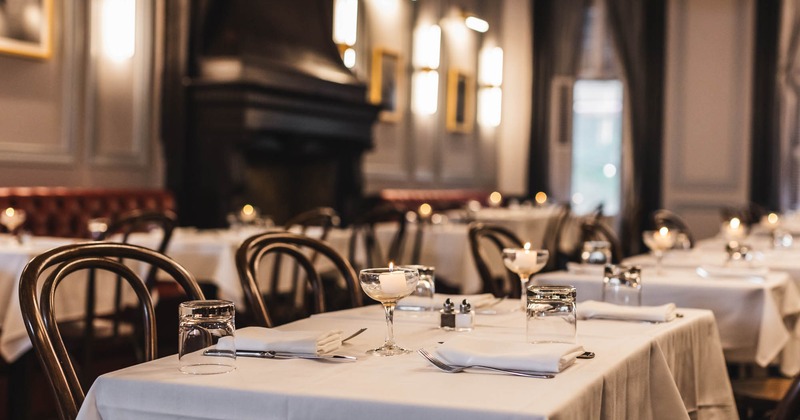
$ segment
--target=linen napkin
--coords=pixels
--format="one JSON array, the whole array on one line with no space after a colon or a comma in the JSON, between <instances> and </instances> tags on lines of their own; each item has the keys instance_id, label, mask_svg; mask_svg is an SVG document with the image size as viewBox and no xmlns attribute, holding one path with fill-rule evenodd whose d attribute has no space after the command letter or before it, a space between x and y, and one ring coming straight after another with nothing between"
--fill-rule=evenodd
<instances>
[{"instance_id":1,"label":"linen napkin","mask_svg":"<svg viewBox=\"0 0 800 420\"><path fill-rule=\"evenodd\" d=\"M481 365L500 368L543 372L558 373L573 364L578 356L585 352L580 344L560 343L532 343L471 337L467 336L459 336L448 340L435 350L438 355L449 363L457 365Z\"/></svg>"},{"instance_id":2,"label":"linen napkin","mask_svg":"<svg viewBox=\"0 0 800 420\"><path fill-rule=\"evenodd\" d=\"M639 321L660 322L666 322L676 318L676 305L672 303L656 306L623 306L599 301L587 300L577 304L578 319L609 319Z\"/></svg>"},{"instance_id":3,"label":"linen napkin","mask_svg":"<svg viewBox=\"0 0 800 420\"><path fill-rule=\"evenodd\" d=\"M598 276L602 278L604 274L604 265L598 264L584 264L572 262L567 262L567 271L572 274L590 275L594 275Z\"/></svg>"},{"instance_id":4,"label":"linen napkin","mask_svg":"<svg viewBox=\"0 0 800 420\"><path fill-rule=\"evenodd\" d=\"M293 353L316 354L328 353L336 350L341 346L342 332L337 330L325 331L283 331L270 328L258 327L248 327L236 330L234 337L223 337L218 341L217 350L231 350L234 344L236 350L271 351Z\"/></svg>"}]
</instances>

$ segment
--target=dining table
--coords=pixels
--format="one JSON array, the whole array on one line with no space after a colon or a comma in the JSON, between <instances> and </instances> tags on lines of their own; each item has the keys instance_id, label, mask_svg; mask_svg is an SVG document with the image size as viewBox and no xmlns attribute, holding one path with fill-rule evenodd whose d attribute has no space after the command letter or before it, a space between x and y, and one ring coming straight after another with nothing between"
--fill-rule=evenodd
<instances>
[{"instance_id":1,"label":"dining table","mask_svg":"<svg viewBox=\"0 0 800 420\"><path fill-rule=\"evenodd\" d=\"M678 308L682 317L659 323L606 320L578 320L577 342L596 355L590 359L580 359L550 379L527 378L473 369L458 374L440 371L415 352L389 357L369 356L366 351L383 343L386 326L381 305L369 305L357 308L320 314L277 327L287 331L317 331L342 330L345 335L365 326L368 330L343 345L334 353L356 357L351 363L301 359L273 359L238 357L235 371L217 375L192 375L180 373L176 354L99 376L89 390L79 412L78 419L155 419L180 418L249 419L370 419L445 418L474 419L611 419L626 418L649 419L727 419L738 418L713 313L707 310ZM525 342L526 315L515 301L505 300L490 314L477 314L472 332L447 331L440 328L439 312L394 312L394 330L397 343L411 350L426 349L435 351L439 345L463 336L495 341L499 349L506 343Z\"/></svg>"},{"instance_id":2,"label":"dining table","mask_svg":"<svg viewBox=\"0 0 800 420\"><path fill-rule=\"evenodd\" d=\"M800 349L798 342L800 327L796 321L800 310L800 292L795 282L789 274L783 271L761 270L711 269L717 266L688 264L679 266L666 265L659 269L645 256L624 260L625 265L641 264L641 300L643 305L660 305L671 301L680 306L707 309L713 311L719 330L721 343L727 362L740 363L754 363L760 366L779 364L783 374L790 376L800 372ZM568 270L545 273L534 276L532 282L541 285L567 284L576 287L578 301L591 300L603 300L604 271L602 265L570 264Z\"/></svg>"}]
</instances>

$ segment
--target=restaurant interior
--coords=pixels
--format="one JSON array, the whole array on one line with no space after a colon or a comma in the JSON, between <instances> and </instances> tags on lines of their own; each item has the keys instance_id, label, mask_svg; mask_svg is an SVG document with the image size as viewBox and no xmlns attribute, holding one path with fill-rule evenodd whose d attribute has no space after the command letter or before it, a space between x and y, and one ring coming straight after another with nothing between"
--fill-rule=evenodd
<instances>
[{"instance_id":1,"label":"restaurant interior","mask_svg":"<svg viewBox=\"0 0 800 420\"><path fill-rule=\"evenodd\" d=\"M800 77L800 2L791 0L0 0L0 419L216 418L587 418L800 419L800 265Z\"/></svg>"}]
</instances>

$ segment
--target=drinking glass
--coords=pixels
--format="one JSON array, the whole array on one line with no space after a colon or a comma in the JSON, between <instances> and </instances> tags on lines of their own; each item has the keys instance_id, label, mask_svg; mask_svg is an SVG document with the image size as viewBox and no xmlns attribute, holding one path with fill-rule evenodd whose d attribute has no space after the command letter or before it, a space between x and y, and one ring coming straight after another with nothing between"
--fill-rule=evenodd
<instances>
[{"instance_id":1,"label":"drinking glass","mask_svg":"<svg viewBox=\"0 0 800 420\"><path fill-rule=\"evenodd\" d=\"M604 268L604 272L602 298L604 302L620 305L633 306L641 306L641 266L628 266L607 264Z\"/></svg>"},{"instance_id":2,"label":"drinking glass","mask_svg":"<svg viewBox=\"0 0 800 420\"><path fill-rule=\"evenodd\" d=\"M214 374L230 372L236 368L236 353L233 339L235 328L235 314L234 305L231 301L217 300L195 300L181 303L179 309L179 355L180 371L189 374ZM205 350L212 349L222 338L227 341L225 346L215 350L212 354L206 354Z\"/></svg>"},{"instance_id":3,"label":"drinking glass","mask_svg":"<svg viewBox=\"0 0 800 420\"><path fill-rule=\"evenodd\" d=\"M405 301L403 306L412 310L427 311L431 311L435 310L434 306L435 282L435 267L422 265L406 265L399 268L416 269L420 276L414 291L412 292L410 296L418 298L419 306L413 305L406 305Z\"/></svg>"},{"instance_id":4,"label":"drinking glass","mask_svg":"<svg viewBox=\"0 0 800 420\"><path fill-rule=\"evenodd\" d=\"M665 227L662 227L658 230L649 230L642 233L643 242L651 251L656 259L656 273L661 275L662 269L662 262L664 253L675 245L677 238L676 232Z\"/></svg>"},{"instance_id":5,"label":"drinking glass","mask_svg":"<svg viewBox=\"0 0 800 420\"><path fill-rule=\"evenodd\" d=\"M378 356L392 356L411 352L399 346L394 342L393 323L393 316L397 301L410 295L415 289L420 277L419 273L416 269L396 267L391 266L387 268L372 268L361 270L359 276L360 283L365 293L371 298L380 302L384 306L387 326L387 335L384 343L381 347L367 351L367 353Z\"/></svg>"},{"instance_id":6,"label":"drinking glass","mask_svg":"<svg viewBox=\"0 0 800 420\"><path fill-rule=\"evenodd\" d=\"M526 248L505 248L502 253L505 266L511 271L517 274L521 282L521 306L524 311L527 306L527 298L526 296L527 284L531 276L541 270L547 263L549 256L549 251L543 250L530 249L528 243Z\"/></svg>"},{"instance_id":7,"label":"drinking glass","mask_svg":"<svg viewBox=\"0 0 800 420\"><path fill-rule=\"evenodd\" d=\"M584 242L581 254L581 262L584 264L597 264L601 265L610 263L612 260L612 256L610 243L606 241L587 241Z\"/></svg>"},{"instance_id":8,"label":"drinking glass","mask_svg":"<svg viewBox=\"0 0 800 420\"><path fill-rule=\"evenodd\" d=\"M535 343L559 342L576 343L576 307L575 303L576 289L571 286L534 286L530 287L527 295L526 326L526 337L528 342Z\"/></svg>"}]
</instances>

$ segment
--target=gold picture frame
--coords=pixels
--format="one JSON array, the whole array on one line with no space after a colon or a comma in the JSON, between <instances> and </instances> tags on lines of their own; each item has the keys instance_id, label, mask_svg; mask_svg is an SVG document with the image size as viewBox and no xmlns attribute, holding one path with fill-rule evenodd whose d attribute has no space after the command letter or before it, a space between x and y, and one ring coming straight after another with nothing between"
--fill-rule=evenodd
<instances>
[{"instance_id":1,"label":"gold picture frame","mask_svg":"<svg viewBox=\"0 0 800 420\"><path fill-rule=\"evenodd\" d=\"M5 1L0 14L0 53L10 55L41 59L49 58L52 54L53 32L53 0L23 0L12 3Z\"/></svg>"},{"instance_id":2,"label":"gold picture frame","mask_svg":"<svg viewBox=\"0 0 800 420\"><path fill-rule=\"evenodd\" d=\"M446 128L448 132L465 133L471 133L473 130L475 115L475 82L474 77L463 71L456 69L452 69L448 72L447 89L446 120Z\"/></svg>"},{"instance_id":3,"label":"gold picture frame","mask_svg":"<svg viewBox=\"0 0 800 420\"><path fill-rule=\"evenodd\" d=\"M396 122L400 120L402 114L400 100L401 70L401 60L399 54L381 47L377 47L373 51L371 67L371 75L369 93L370 101L374 104L379 105L383 108L379 115L379 120L387 122Z\"/></svg>"}]
</instances>

